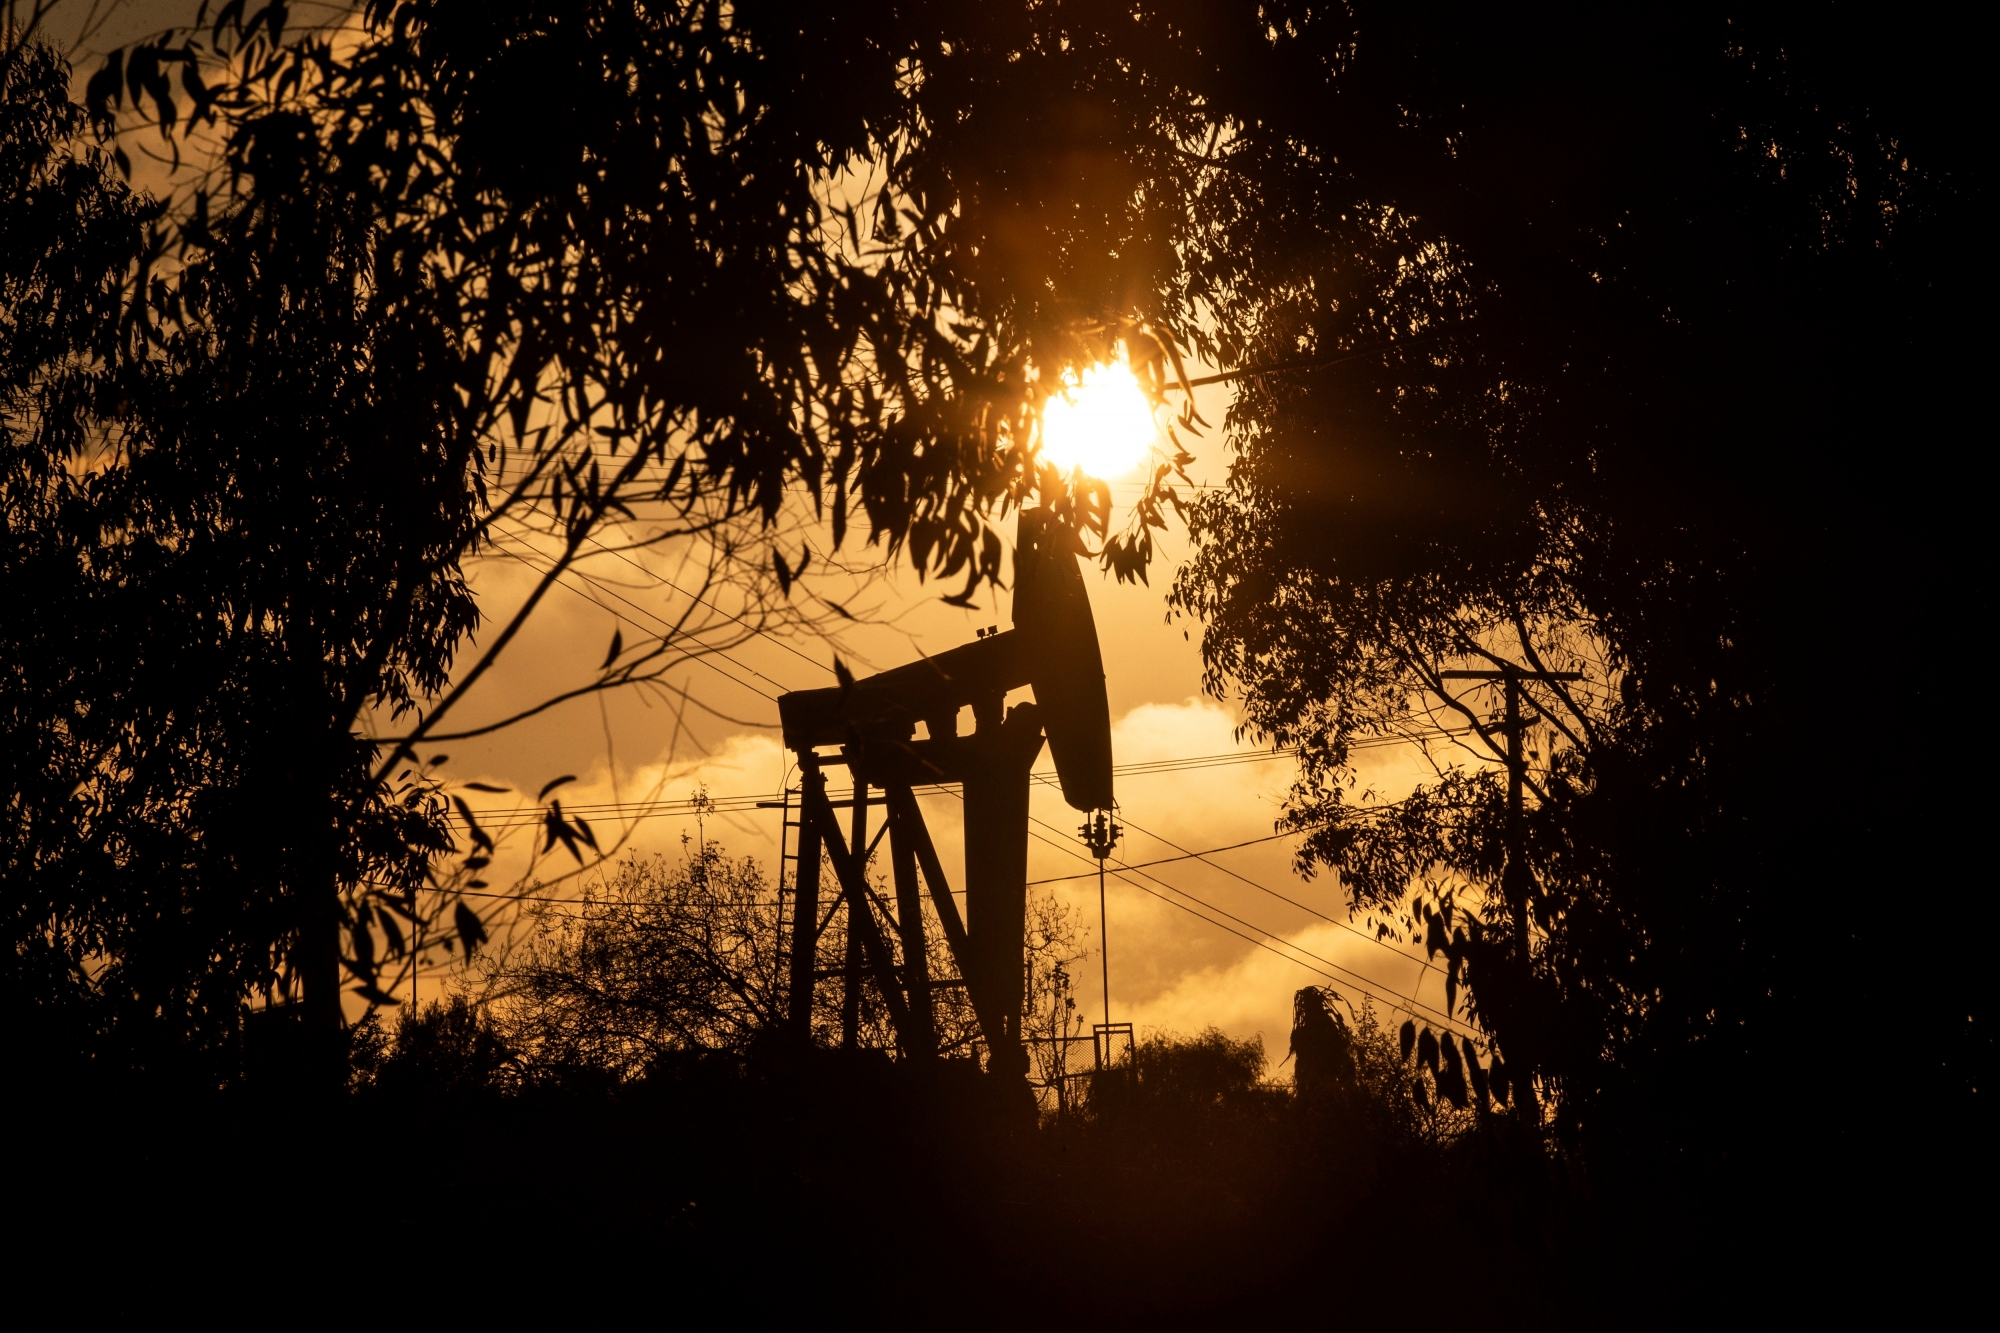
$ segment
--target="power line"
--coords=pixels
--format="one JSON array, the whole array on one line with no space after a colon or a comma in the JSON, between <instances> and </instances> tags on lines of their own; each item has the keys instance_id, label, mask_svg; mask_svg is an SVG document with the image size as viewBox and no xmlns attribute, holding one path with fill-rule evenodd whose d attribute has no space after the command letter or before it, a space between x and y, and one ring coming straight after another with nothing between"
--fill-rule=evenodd
<instances>
[{"instance_id":1,"label":"power line","mask_svg":"<svg viewBox=\"0 0 2000 1333\"><path fill-rule=\"evenodd\" d=\"M1121 869L1134 870L1191 859L1197 859L1205 855L1237 849L1292 836L1291 831L1243 841L1209 849L1205 852L1188 853L1153 861L1134 863L1118 862ZM528 901L533 898L532 892L512 893L500 893L477 890L456 890L467 896L501 900ZM1095 870L1084 874L1052 877L1026 881L1028 888L1065 882L1094 875ZM703 808L718 813L741 812L753 807L736 805L727 810L721 809L721 801L711 801ZM685 813L693 813L700 803L687 801ZM828 793L836 801L843 799L839 791ZM496 822L481 825L496 828L507 826ZM566 809L565 813L573 815L577 811ZM766 803L760 800L757 808L762 808ZM552 901L581 901L577 900L548 900ZM733 798L737 800L747 800L750 798ZM954 891L962 895L963 889Z\"/></svg>"},{"instance_id":2,"label":"power line","mask_svg":"<svg viewBox=\"0 0 2000 1333\"><path fill-rule=\"evenodd\" d=\"M1434 1016L1437 1025L1454 1032L1459 1032L1454 1019L1433 1007L1309 950L1231 913L1188 891L1141 869L1155 863L1119 863L1119 869L1109 872L1121 882L1308 971L1340 984L1353 986L1373 997L1412 1014L1419 1010ZM1256 933L1248 934L1127 877L1125 870L1139 873L1174 894L1187 899L1205 911L1221 916ZM459 890L462 895L485 899L522 902L535 901L532 890L516 894L474 890ZM1063 842L1031 830L1029 835L1047 846L1078 859L1087 859ZM584 906L583 900L541 900L551 907ZM1391 949L1399 957L1428 969L1435 967L1425 960ZM1031 817L1032 822L1052 831L1060 832L1045 821ZM753 902L739 905L774 908L778 903ZM962 798L962 794L940 786L931 789ZM580 915L571 911L560 913L577 920ZM1362 932L1355 932L1365 939L1371 938ZM1378 940L1373 940L1382 947L1391 948ZM1305 962L1294 953L1314 962ZM1230 848L1210 849L1219 852ZM1037 884L1053 881L1030 881Z\"/></svg>"},{"instance_id":3,"label":"power line","mask_svg":"<svg viewBox=\"0 0 2000 1333\"><path fill-rule=\"evenodd\" d=\"M562 572L581 580L609 596L623 603L656 625L668 635L676 635L691 640L708 651L721 656L743 670L764 680L782 692L790 687L731 655L726 650L710 646L699 637L703 631L679 630L663 616L626 596L615 588L573 564ZM500 546L497 538L494 544L499 552L545 574L551 572L524 556ZM543 554L531 546L527 546L539 557ZM525 546L519 538L508 538ZM725 613L719 612L729 619L736 620ZM599 604L602 610L612 609ZM776 698L767 694L766 698Z\"/></svg>"},{"instance_id":4,"label":"power line","mask_svg":"<svg viewBox=\"0 0 2000 1333\"><path fill-rule=\"evenodd\" d=\"M1140 872L1150 879L1172 892L1186 898L1207 910L1228 918L1263 936L1265 940L1276 941L1285 947L1345 974L1353 980L1343 983L1354 985L1386 1003L1390 1003L1390 997L1403 1002L1399 1007L1414 1014L1415 1010L1420 1009L1440 1017L1443 1026L1450 1030L1456 1031L1452 1017L1411 997L1395 991L1384 983L1376 982L1351 969L1315 954L1287 940L1273 932L1268 931L1207 902L1198 896L1153 875ZM1065 840L1060 842L1030 830L1030 836L1078 860L1089 861L1082 853L1069 846ZM1323 976L1327 976L1330 981L1341 979L1292 957L1286 960ZM1127 878L1122 873L1113 872L1121 881L1154 897L1162 896ZM1200 913L1183 908L1201 919L1208 920L1210 924L1246 939L1251 938L1200 915ZM1042 820L1030 815L1030 822L1061 835L1062 831ZM962 792L953 791L948 788L940 786L933 789L943 791L960 799L964 799ZM1266 943L1259 947L1264 947L1282 957L1288 957ZM1377 989L1387 994L1376 994ZM1162 901L1173 902L1163 898ZM1174 906L1182 906L1176 902ZM1253 939L1252 943L1260 943Z\"/></svg>"},{"instance_id":5,"label":"power line","mask_svg":"<svg viewBox=\"0 0 2000 1333\"><path fill-rule=\"evenodd\" d=\"M447 891L455 895L494 901L510 901L553 908L596 906L633 908L639 905L610 900L570 899L552 898L544 899L535 897L533 891L523 891L519 893L508 893L483 890L464 889ZM782 904L777 900L740 900L723 905L765 908L776 908ZM561 912L557 914L583 919L577 912Z\"/></svg>"},{"instance_id":6,"label":"power line","mask_svg":"<svg viewBox=\"0 0 2000 1333\"><path fill-rule=\"evenodd\" d=\"M705 650L700 654L687 654L685 660L701 663L731 682L773 703L777 697L749 682L740 679L723 670L708 659L710 654L720 657L742 670L762 678L782 690L784 686L722 649L705 644L692 632L684 634ZM560 586L604 610L610 610L578 588L560 580L567 575L579 578L629 606L671 633L673 628L664 618L601 583L585 572L571 567L556 575ZM520 562L536 572L547 575L553 572L518 553L500 546L496 540L495 548L499 553Z\"/></svg>"},{"instance_id":7,"label":"power line","mask_svg":"<svg viewBox=\"0 0 2000 1333\"><path fill-rule=\"evenodd\" d=\"M1213 852L1229 851L1294 836L1296 831L1287 831L1209 849ZM1184 853L1180 855L1137 863L1119 863L1126 869L1136 869L1200 858L1202 853ZM1064 882L1093 877L1095 870L1074 875L1050 877L1026 881L1028 887Z\"/></svg>"},{"instance_id":8,"label":"power line","mask_svg":"<svg viewBox=\"0 0 2000 1333\"><path fill-rule=\"evenodd\" d=\"M1126 820L1129 827L1172 848L1181 855L1141 863L1119 862L1119 870L1143 873L1147 867L1191 859L1198 860L1270 896L1306 912L1400 958L1416 963L1422 970L1439 971L1434 963L1403 952L1347 922L1343 922L1237 872L1207 859L1212 854L1285 838L1303 830L1294 830L1200 851L1192 851L1160 835ZM719 813L744 813L759 807L772 797L733 796L672 802L642 803L606 803L571 807L570 814L601 817L609 810L649 807L632 819L692 813L702 809ZM1381 984L1367 982L1360 974L1310 952L1274 933L1265 930L1157 876L1148 874L1144 876L1172 892L1189 898L1208 910L1229 918L1272 939L1283 941L1287 947L1348 974L1364 984ZM546 817L540 810L502 815L490 820L489 826L497 829L530 826L540 823ZM1041 841L1081 860L1086 859L1065 844L1035 835ZM1029 881L1029 885L1041 885L1088 877L1084 875L1052 877ZM945 784L933 784L927 789L963 799L962 793ZM1391 992L1409 1004L1439 1013L1413 998ZM1157 897L1152 890L1121 875L1121 881ZM845 793L833 792L828 794L838 799L852 799L852 788ZM1047 785L1056 786L1048 774L1033 775ZM1195 763L1219 756L1199 756L1188 762ZM1053 830L1054 826L1035 818L1036 823ZM1155 761L1161 765L1170 761Z\"/></svg>"},{"instance_id":9,"label":"power line","mask_svg":"<svg viewBox=\"0 0 2000 1333\"><path fill-rule=\"evenodd\" d=\"M1359 984L1364 990L1376 986L1388 994L1376 996L1388 1002L1392 996L1412 1011L1419 1009L1438 1015L1449 1025L1450 1017L1424 1003L1365 977L1361 974L1314 953L1286 939L1281 935L1258 926L1158 876L1146 872L1145 867L1183 859L1199 859L1279 899L1308 912L1315 917L1347 930L1358 937L1413 963L1424 970L1437 970L1434 964L1398 950L1379 939L1317 911L1223 867L1206 862L1205 858L1214 853L1271 840L1290 835L1281 834L1211 849L1205 852L1189 852L1166 839L1139 828L1142 834L1156 839L1183 852L1182 856L1155 862L1133 863L1119 862L1116 875L1122 882L1154 897L1163 896L1126 876L1125 872L1137 873L1175 894L1185 897L1208 911L1224 917L1260 934L1264 939L1277 941L1287 948L1347 975L1352 981L1343 984ZM756 807L759 798L739 796L695 801L667 803L677 808L671 811L661 810L655 813L692 813L698 808L723 813L745 812ZM1064 841L1058 841L1030 830L1031 836L1068 856L1084 861L1089 861ZM486 826L498 828L539 823L544 817L538 810L532 819L513 823L497 820ZM1176 903L1172 904L1220 928L1246 939L1252 938ZM932 784L926 790L963 799L963 793L946 784ZM1283 953L1278 954L1299 965L1337 982L1340 978ZM477 895L486 898L525 900L532 895L513 895L485 893ZM1058 834L1062 832L1046 821L1031 816L1031 822ZM1030 881L1036 884L1057 882L1057 879ZM1257 940L1251 940L1273 952L1280 952ZM830 792L829 796L843 800L840 792ZM851 788L843 799L853 799ZM577 807L585 811L591 807Z\"/></svg>"},{"instance_id":10,"label":"power line","mask_svg":"<svg viewBox=\"0 0 2000 1333\"><path fill-rule=\"evenodd\" d=\"M1139 826L1128 817L1122 820L1128 828L1162 843L1178 852L1180 856L1139 864L1154 865L1189 859L1197 860L1255 889L1349 932L1364 940L1406 957L1376 936L1371 935L1347 922L1332 917L1225 866L1209 861L1208 856L1212 853L1193 852L1165 837ZM1299 829L1271 836L1278 839L1311 830ZM1426 969L1437 970L1432 963L1422 959L1422 964ZM1232 850L1232 848L1218 848L1214 851ZM1138 869L1138 864L1127 868Z\"/></svg>"},{"instance_id":11,"label":"power line","mask_svg":"<svg viewBox=\"0 0 2000 1333\"><path fill-rule=\"evenodd\" d=\"M604 553L621 560L662 584L713 610L756 634L765 637L819 670L831 675L836 674L831 667L812 658L769 631L749 624L713 603L685 590L662 574L648 568L624 552L608 546L593 536L586 535L584 539ZM528 510L550 517L547 512L530 500L525 506Z\"/></svg>"},{"instance_id":12,"label":"power line","mask_svg":"<svg viewBox=\"0 0 2000 1333\"><path fill-rule=\"evenodd\" d=\"M754 625L693 593L591 535L584 540L665 586L714 611L751 633L765 638L819 670L835 675L832 668L815 660L770 631ZM1230 752L1188 760L1155 761L1116 766L1113 772L1124 775L1265 761L1297 755L1300 747L1288 746L1261 752ZM1419 743L1418 737L1449 737L1471 733L1474 728L1433 726L1418 729L1415 734L1369 736L1349 741L1347 749L1371 749L1389 745ZM637 611L668 632L675 632L669 621L580 568L573 566L564 570ZM703 643L696 632L680 632L710 652L787 693L790 687L721 649ZM550 572L520 554L501 548L497 536L493 541L500 552L544 574ZM708 664L723 677L774 702L777 698ZM531 501L525 507L533 512L546 513ZM522 538L510 534L506 539L528 546ZM705 656L691 659L706 662ZM572 586L572 593L584 595Z\"/></svg>"},{"instance_id":13,"label":"power line","mask_svg":"<svg viewBox=\"0 0 2000 1333\"><path fill-rule=\"evenodd\" d=\"M1126 879L1113 871L1113 876L1144 893L1181 910L1213 926L1248 942L1296 966L1328 980L1360 989L1372 998L1381 999L1386 1003L1390 1002L1388 997L1392 996L1403 1001L1402 1005L1392 1005L1392 1009L1399 1008L1411 1013L1416 1008L1421 1008L1432 1014L1439 1012L1394 991L1385 985L1366 981L1359 978L1359 974L1349 973L1353 980L1344 979L1311 964L1306 963L1283 952L1269 943L1205 916L1191 908L1142 885ZM1449 1020L1436 1021L1436 1025L1458 1035L1461 1031ZM1287 948L1297 949L1299 947L1279 937L1273 937L1282 941ZM1388 996L1378 995L1371 987L1378 987L1382 990L1388 992ZM1185 892L1175 888L1174 892ZM1307 957L1317 957L1308 953ZM1328 966L1338 967L1335 963ZM1434 1020L1426 1020L1428 1024ZM1341 971L1348 971L1342 967ZM1298 950L1303 953L1308 951Z\"/></svg>"},{"instance_id":14,"label":"power line","mask_svg":"<svg viewBox=\"0 0 2000 1333\"><path fill-rule=\"evenodd\" d=\"M1344 974L1352 980L1342 984L1353 984L1372 994L1371 986L1387 992L1387 996L1377 995L1387 1002L1390 996L1402 1001L1402 1006L1412 1012L1416 1009L1422 1009L1429 1013L1439 1016L1445 1026L1450 1027L1453 1021L1449 1016L1414 998L1395 991L1384 983L1374 981L1353 970L1314 953L1276 933L1258 926L1221 908L1194 894L1155 875L1142 871L1136 871L1136 867L1124 867L1131 869L1171 892L1188 899L1207 911L1229 919L1262 936L1265 940L1276 941L1284 947ZM1130 886L1164 901L1173 902L1143 885L1126 877L1122 872L1114 871L1112 875ZM1082 859L1080 854L1072 851L1067 846L1035 833L1038 840ZM1317 967L1288 958L1291 962L1334 980L1341 980ZM1251 938L1211 920L1210 923L1246 939ZM1399 956L1407 958L1421 966L1430 966L1423 960L1415 959L1399 953ZM1036 818L1033 822L1042 824L1046 828L1053 827ZM1267 944L1262 946L1275 953L1279 951ZM1199 917L1201 914L1184 909ZM1183 906L1177 902L1174 906Z\"/></svg>"},{"instance_id":15,"label":"power line","mask_svg":"<svg viewBox=\"0 0 2000 1333\"><path fill-rule=\"evenodd\" d=\"M1113 773L1120 776L1141 776L1265 761L1295 756L1295 747L1269 751L1228 753L1143 762L1114 766ZM629 818L651 818L692 811L701 803L694 800L648 801L599 802L566 806L567 810L589 816L616 816L629 811ZM779 800L782 792L753 795L708 796L713 807L735 813L751 808L755 802ZM539 822L543 817L538 808L509 810L479 809L474 813L491 818L495 827L503 827L516 822ZM1403 737L1376 738L1380 744L1415 743L1415 738ZM1036 770L1031 776L1047 784L1055 775L1052 770ZM851 798L851 790L830 793L844 799ZM955 784L931 784L939 789ZM1368 807L1355 812L1368 813Z\"/></svg>"}]
</instances>

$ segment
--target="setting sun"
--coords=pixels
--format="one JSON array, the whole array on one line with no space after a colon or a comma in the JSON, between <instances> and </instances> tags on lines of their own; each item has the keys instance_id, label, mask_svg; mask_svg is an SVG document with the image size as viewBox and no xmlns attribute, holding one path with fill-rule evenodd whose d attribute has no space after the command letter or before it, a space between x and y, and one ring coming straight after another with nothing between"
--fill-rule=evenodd
<instances>
[{"instance_id":1,"label":"setting sun","mask_svg":"<svg viewBox=\"0 0 2000 1333\"><path fill-rule=\"evenodd\" d=\"M1074 376L1066 377L1063 391L1050 397L1043 410L1042 456L1065 473L1076 469L1101 480L1117 476L1142 462L1159 437L1153 407L1128 367L1122 364L1099 365L1084 372L1079 382Z\"/></svg>"}]
</instances>

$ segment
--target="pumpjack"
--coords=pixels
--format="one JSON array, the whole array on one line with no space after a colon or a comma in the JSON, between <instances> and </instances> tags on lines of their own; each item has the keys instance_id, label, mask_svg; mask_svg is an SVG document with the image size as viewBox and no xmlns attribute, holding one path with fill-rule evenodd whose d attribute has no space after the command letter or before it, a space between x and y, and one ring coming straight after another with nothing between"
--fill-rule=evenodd
<instances>
[{"instance_id":1,"label":"pumpjack","mask_svg":"<svg viewBox=\"0 0 2000 1333\"><path fill-rule=\"evenodd\" d=\"M936 1059L935 985L924 922L925 890L987 1049L989 1075L1024 1078L1029 1064L1022 1038L1027 850L1031 770L1046 743L1066 802L1080 811L1103 811L1113 806L1110 728L1102 656L1079 562L1080 544L1047 509L1032 509L1019 516L1011 629L837 687L789 692L778 699L785 745L795 753L801 774L799 841L789 936L788 1023L794 1040L809 1043L816 988L830 973L820 965L820 937L838 913L846 913L848 1008L853 1011L857 974L865 974L879 990L904 1059ZM964 797L964 910L963 918L914 794L920 786L961 783ZM868 809L885 807L894 897L893 912L866 881ZM824 770L845 765L853 780L851 833L843 834ZM1009 692L1030 686L1034 700L1004 707ZM971 709L972 734L958 735L959 713ZM833 871L823 903L822 861Z\"/></svg>"}]
</instances>

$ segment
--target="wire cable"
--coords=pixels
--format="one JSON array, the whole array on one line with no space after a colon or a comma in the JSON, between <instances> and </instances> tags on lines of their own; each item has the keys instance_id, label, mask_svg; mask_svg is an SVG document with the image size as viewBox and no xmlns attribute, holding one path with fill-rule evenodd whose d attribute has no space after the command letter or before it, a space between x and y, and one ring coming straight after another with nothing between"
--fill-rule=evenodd
<instances>
[{"instance_id":1,"label":"wire cable","mask_svg":"<svg viewBox=\"0 0 2000 1333\"><path fill-rule=\"evenodd\" d=\"M704 648L702 654L685 654L685 660L701 663L733 683L771 702L776 703L776 696L715 666L709 655L719 656L741 670L762 678L783 691L784 686L722 649L705 644L695 634L683 635ZM566 576L575 576L631 607L671 633L673 628L661 617L600 583L585 572L571 567L556 576L559 586L606 611L612 610L572 584L562 582ZM544 567L516 552L500 546L495 542L495 550L500 554L509 557L544 575L550 574L553 569Z\"/></svg>"},{"instance_id":2,"label":"wire cable","mask_svg":"<svg viewBox=\"0 0 2000 1333\"><path fill-rule=\"evenodd\" d=\"M790 689L785 684L732 656L726 650L709 646L700 637L704 630L680 630L657 612L631 599L603 580L573 564L563 571L565 575L573 576L621 602L657 626L667 635L675 635L692 640L709 651L723 656L741 669L760 678L782 692ZM550 571L527 557L500 546L497 539L494 546L500 552L546 574ZM702 605L709 605L727 618L756 633L761 632L699 598L690 598ZM510 538L524 546L538 558L546 559L545 554L517 538Z\"/></svg>"},{"instance_id":3,"label":"wire cable","mask_svg":"<svg viewBox=\"0 0 2000 1333\"><path fill-rule=\"evenodd\" d=\"M662 574L649 569L625 552L608 546L593 536L587 534L584 540L597 547L600 552L621 560L662 584L700 604L707 606L753 633L769 638L772 642L828 675L836 675L831 666L821 663L797 649L783 639L767 630L749 624L713 603L689 592ZM549 516L532 500L525 505L527 510Z\"/></svg>"},{"instance_id":4,"label":"wire cable","mask_svg":"<svg viewBox=\"0 0 2000 1333\"><path fill-rule=\"evenodd\" d=\"M1210 853L1194 852L1161 835L1148 830L1126 816L1122 821L1126 827L1163 844L1182 855L1126 866L1131 869L1189 859L1197 860L1259 891L1351 933L1364 940L1407 957L1377 936L1373 936L1348 922L1334 918L1242 874L1208 859ZM1281 838L1311 831L1307 829L1298 829L1271 836ZM1421 960L1427 970L1441 970L1427 960ZM1217 851L1234 850L1226 847L1213 849Z\"/></svg>"},{"instance_id":5,"label":"wire cable","mask_svg":"<svg viewBox=\"0 0 2000 1333\"><path fill-rule=\"evenodd\" d=\"M1292 756L1297 751L1288 748L1255 752L1232 752L1114 766L1113 773L1118 776L1143 776L1221 766L1225 764L1259 762ZM591 816L614 817L625 811L635 812L630 818L649 818L686 812L695 808L696 801L627 801L623 802L603 802L566 806L568 810ZM783 792L754 795L710 796L709 800L733 813L747 810L757 802L779 802ZM505 826L511 820L540 821L540 811L520 809L509 811L478 809L474 813L492 818L497 826ZM1046 783L1055 777L1053 770L1035 770L1030 776ZM839 799L851 799L851 788L829 793ZM1385 742L1401 742L1408 738L1385 738ZM937 789L957 784L930 784ZM1358 814L1371 812L1372 807L1354 811ZM1289 835L1281 834L1257 842Z\"/></svg>"},{"instance_id":6,"label":"wire cable","mask_svg":"<svg viewBox=\"0 0 2000 1333\"><path fill-rule=\"evenodd\" d=\"M1294 836L1294 830L1246 840L1211 849L1211 853L1234 850ZM1203 854L1186 852L1182 849L1175 849L1183 854L1139 863L1119 863L1127 870L1180 862L1189 859L1200 859ZM1093 870L1073 875L1057 876L1025 881L1028 887L1067 882L1092 877L1097 873Z\"/></svg>"},{"instance_id":7,"label":"wire cable","mask_svg":"<svg viewBox=\"0 0 2000 1333\"><path fill-rule=\"evenodd\" d=\"M1198 896L1153 875L1139 872L1168 890L1188 899L1205 909L1227 918L1262 936L1266 940L1273 941L1347 976L1352 980L1342 983L1354 985L1368 994L1395 1008L1414 1015L1418 1008L1430 1014L1437 1015L1443 1027L1454 1032L1458 1031L1456 1020L1431 1006L1395 990L1384 983L1377 982L1341 965L1324 958L1291 942L1280 935L1266 930L1209 903ZM1068 845L1066 841L1057 841L1030 829L1030 836L1041 842L1074 858L1095 864L1092 860ZM1129 879L1119 872L1112 872L1114 876L1130 886L1155 897L1162 896L1145 886ZM1336 981L1341 980L1315 967L1288 957L1288 961ZM1031 815L1030 822L1061 835L1062 831L1042 820ZM1240 936L1241 933L1210 919L1210 924ZM943 790L963 801L962 793L938 786L935 790ZM1265 943L1266 948L1282 957L1287 955ZM1202 915L1184 907L1197 917ZM1391 998L1402 1003L1393 1004ZM1378 990L1387 994L1377 994ZM1413 962L1422 962L1413 958Z\"/></svg>"},{"instance_id":8,"label":"wire cable","mask_svg":"<svg viewBox=\"0 0 2000 1333\"><path fill-rule=\"evenodd\" d=\"M1269 941L1273 941L1314 961L1343 974L1349 979L1341 983L1355 985L1367 993L1374 994L1374 987L1388 993L1374 997L1391 1004L1390 996L1402 1003L1392 1006L1413 1014L1417 1008L1436 1016L1442 1025L1455 1031L1455 1020L1429 1005L1355 971L1304 948L1276 933L1268 930L1237 916L1194 894L1155 875L1142 871L1135 871L1144 878L1152 881L1170 892L1186 898L1206 911L1214 913L1240 925ZM1201 913L1192 911L1128 877L1120 871L1110 871L1111 875L1129 886L1186 910L1199 917ZM1336 977L1322 969L1294 958L1287 959L1330 980L1342 981L1341 977ZM1393 950L1399 956L1426 968L1434 966L1424 960ZM1209 923L1247 940L1252 938L1211 919ZM1047 845L1060 847L1067 853L1070 849L1042 835L1032 835ZM1260 941L1252 940L1275 954L1280 950ZM1363 939L1369 938L1363 933ZM1280 952L1281 957L1288 956Z\"/></svg>"},{"instance_id":9,"label":"wire cable","mask_svg":"<svg viewBox=\"0 0 2000 1333\"><path fill-rule=\"evenodd\" d=\"M1123 883L1189 912L1217 927L1254 943L1328 979L1354 985L1397 1008L1413 1013L1418 1009L1438 1016L1448 1028L1455 1020L1429 1005L1300 946L1280 935L1246 920L1169 881L1147 872L1148 866L1186 859L1203 859L1210 854L1290 835L1280 834L1201 852L1191 852L1177 848L1183 855L1157 862L1117 862L1113 875ZM1435 964L1399 950L1379 939L1255 883L1239 875L1246 882L1327 922L1348 930L1359 938L1386 950L1424 970L1438 970ZM735 797L671 803L677 810L660 810L655 813L692 813L698 808L714 810L718 813L753 809L760 798ZM1127 872L1140 875L1174 894L1180 895L1204 909L1257 933L1262 939L1256 939L1158 893L1128 876ZM1067 843L1030 829L1030 836L1065 855L1092 865L1091 875L1095 873L1095 863ZM505 900L525 901L533 897L532 892L517 894L465 891L483 898ZM1279 945L1345 975L1347 980L1283 952L1264 941L1276 941ZM947 784L933 784L923 789L931 793L949 795L963 801L962 792ZM1060 837L1063 832L1047 821L1030 816L1031 822ZM1078 876L1029 881L1033 884L1053 883ZM838 792L830 792L829 797L852 800L852 788L843 796ZM1137 830L1170 846L1176 846L1168 840L1142 830ZM497 828L508 827L506 823L497 820L486 826ZM537 810L532 822L539 822L545 817ZM1225 867L1213 866L1231 874ZM1387 994L1374 994L1377 988Z\"/></svg>"}]
</instances>

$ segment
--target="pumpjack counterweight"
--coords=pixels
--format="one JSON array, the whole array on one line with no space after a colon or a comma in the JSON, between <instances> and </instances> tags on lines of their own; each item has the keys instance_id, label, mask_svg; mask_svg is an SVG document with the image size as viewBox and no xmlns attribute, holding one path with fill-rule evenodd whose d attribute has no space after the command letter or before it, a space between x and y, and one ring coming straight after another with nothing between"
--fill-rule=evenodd
<instances>
[{"instance_id":1,"label":"pumpjack counterweight","mask_svg":"<svg viewBox=\"0 0 2000 1333\"><path fill-rule=\"evenodd\" d=\"M1029 1061L1022 1041L1028 817L1031 769L1046 743L1066 802L1081 811L1107 809L1113 804L1110 728L1102 658L1073 535L1046 510L1023 511L1015 556L1013 628L838 688L790 692L778 699L786 746L796 753L803 780L789 954L789 1020L795 1040L809 1041L818 984L820 932L842 913L849 944L849 994L859 972L878 990L904 1057L924 1060L937 1055L934 982L922 917L926 897L971 1002L993 1074L1025 1078ZM872 787L884 792L894 903L893 914L866 881L867 843L844 835L826 792L826 766L846 766L860 812ZM960 783L964 793L965 909L961 915L914 794L917 786ZM1034 701L1005 708L1006 694L1023 686L1033 689ZM967 707L974 715L972 735L958 735L958 716ZM823 859L836 883L822 884Z\"/></svg>"}]
</instances>

